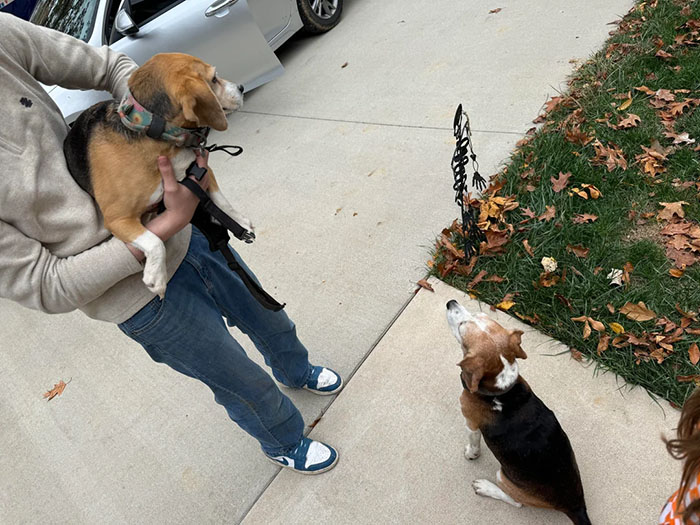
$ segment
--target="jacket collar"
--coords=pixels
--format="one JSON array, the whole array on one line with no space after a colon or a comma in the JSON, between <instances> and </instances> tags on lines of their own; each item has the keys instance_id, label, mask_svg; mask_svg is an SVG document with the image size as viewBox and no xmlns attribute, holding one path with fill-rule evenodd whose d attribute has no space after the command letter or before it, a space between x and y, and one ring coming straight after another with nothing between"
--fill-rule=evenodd
<instances>
[{"instance_id":1,"label":"jacket collar","mask_svg":"<svg viewBox=\"0 0 700 525\"><path fill-rule=\"evenodd\" d=\"M128 89L117 110L123 125L134 132L144 133L151 138L168 142L178 147L197 148L204 148L210 128L206 127L190 128L183 128L168 123L162 116L152 113L142 106L134 97Z\"/></svg>"}]
</instances>

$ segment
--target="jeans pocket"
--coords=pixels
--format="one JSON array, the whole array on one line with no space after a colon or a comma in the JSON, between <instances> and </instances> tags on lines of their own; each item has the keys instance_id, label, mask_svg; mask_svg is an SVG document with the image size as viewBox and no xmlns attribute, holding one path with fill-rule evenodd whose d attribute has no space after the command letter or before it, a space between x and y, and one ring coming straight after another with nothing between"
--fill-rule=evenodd
<instances>
[{"instance_id":1,"label":"jeans pocket","mask_svg":"<svg viewBox=\"0 0 700 525\"><path fill-rule=\"evenodd\" d=\"M125 333L131 337L136 336L154 327L163 316L165 301L156 296L147 304L130 318L119 325L119 328Z\"/></svg>"}]
</instances>

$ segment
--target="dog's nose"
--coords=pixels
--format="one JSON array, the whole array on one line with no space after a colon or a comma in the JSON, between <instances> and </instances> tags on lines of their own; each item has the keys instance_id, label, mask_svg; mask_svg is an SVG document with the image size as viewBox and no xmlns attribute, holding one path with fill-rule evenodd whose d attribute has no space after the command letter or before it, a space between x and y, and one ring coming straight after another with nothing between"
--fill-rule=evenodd
<instances>
[{"instance_id":1,"label":"dog's nose","mask_svg":"<svg viewBox=\"0 0 700 525\"><path fill-rule=\"evenodd\" d=\"M240 91L241 94L245 93L244 92L244 86L242 84L237 86L239 91Z\"/></svg>"},{"instance_id":2,"label":"dog's nose","mask_svg":"<svg viewBox=\"0 0 700 525\"><path fill-rule=\"evenodd\" d=\"M457 301L453 300L449 300L446 305L447 309L453 308L457 306L459 306L458 305Z\"/></svg>"}]
</instances>

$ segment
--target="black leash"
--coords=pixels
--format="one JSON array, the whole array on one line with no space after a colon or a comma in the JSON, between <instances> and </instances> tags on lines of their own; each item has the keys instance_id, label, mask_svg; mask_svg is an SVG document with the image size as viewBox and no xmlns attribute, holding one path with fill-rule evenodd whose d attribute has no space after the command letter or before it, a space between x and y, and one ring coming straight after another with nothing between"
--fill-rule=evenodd
<instances>
[{"instance_id":1,"label":"black leash","mask_svg":"<svg viewBox=\"0 0 700 525\"><path fill-rule=\"evenodd\" d=\"M217 206L213 202L207 193L193 180L188 177L193 175L199 182L207 172L206 168L200 168L194 160L186 171L186 177L180 182L197 196L200 201L191 222L196 227L205 235L209 243L210 251L220 251L226 260L228 267L238 275L254 298L265 308L274 311L281 311L285 305L278 302L264 290L258 282L249 275L236 259L228 245L229 237L229 231L237 238L251 244L255 238L255 234L244 228ZM215 144L203 148L210 152L217 151L224 151L232 156L240 155L243 151L241 147L228 145L220 146ZM233 153L229 148L236 148Z\"/></svg>"}]
</instances>

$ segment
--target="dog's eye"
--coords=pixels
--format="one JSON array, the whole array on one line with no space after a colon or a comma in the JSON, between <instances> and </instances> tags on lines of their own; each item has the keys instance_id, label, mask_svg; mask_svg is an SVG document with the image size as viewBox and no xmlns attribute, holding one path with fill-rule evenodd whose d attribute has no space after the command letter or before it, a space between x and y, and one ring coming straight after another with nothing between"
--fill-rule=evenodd
<instances>
[{"instance_id":1,"label":"dog's eye","mask_svg":"<svg viewBox=\"0 0 700 525\"><path fill-rule=\"evenodd\" d=\"M212 83L216 84L217 82L218 84L218 79L216 75L215 74L212 80Z\"/></svg>"}]
</instances>

